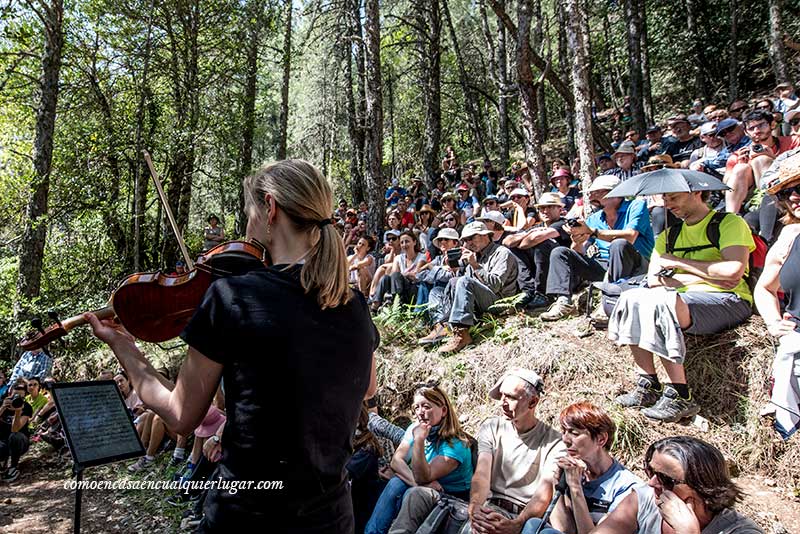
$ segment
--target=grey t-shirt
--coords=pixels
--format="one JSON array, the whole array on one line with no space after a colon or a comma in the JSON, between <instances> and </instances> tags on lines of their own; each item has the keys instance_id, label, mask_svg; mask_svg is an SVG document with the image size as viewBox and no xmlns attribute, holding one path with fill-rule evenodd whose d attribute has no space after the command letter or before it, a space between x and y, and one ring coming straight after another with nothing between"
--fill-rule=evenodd
<instances>
[{"instance_id":1,"label":"grey t-shirt","mask_svg":"<svg viewBox=\"0 0 800 534\"><path fill-rule=\"evenodd\" d=\"M657 506L655 495L652 487L645 485L640 485L633 490L637 493L638 505L637 521L638 527L636 533L641 534L661 534L662 518ZM708 525L702 530L702 534L764 534L763 530L748 518L731 509L725 509L716 515Z\"/></svg>"},{"instance_id":2,"label":"grey t-shirt","mask_svg":"<svg viewBox=\"0 0 800 534\"><path fill-rule=\"evenodd\" d=\"M495 417L486 420L481 426L477 437L479 454L487 452L493 455L490 486L491 492L490 497L500 497L524 506L530 501L543 476L553 476L557 457L566 455L566 449L558 432L541 421L529 431L522 434L518 433L510 421L500 417Z\"/></svg>"}]
</instances>

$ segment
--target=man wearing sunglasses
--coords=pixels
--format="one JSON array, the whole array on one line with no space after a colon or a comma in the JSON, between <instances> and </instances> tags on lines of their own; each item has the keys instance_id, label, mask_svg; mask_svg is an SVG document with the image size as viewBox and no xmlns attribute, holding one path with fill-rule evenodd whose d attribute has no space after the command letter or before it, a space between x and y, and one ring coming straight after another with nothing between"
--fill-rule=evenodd
<instances>
[{"instance_id":1,"label":"man wearing sunglasses","mask_svg":"<svg viewBox=\"0 0 800 534\"><path fill-rule=\"evenodd\" d=\"M750 144L751 140L745 133L743 125L737 120L733 118L726 118L718 123L715 134L716 136L724 141L725 147L721 149L717 156L706 160L691 169L711 174L720 178L724 175L727 162L732 154L742 148Z\"/></svg>"},{"instance_id":2,"label":"man wearing sunglasses","mask_svg":"<svg viewBox=\"0 0 800 534\"><path fill-rule=\"evenodd\" d=\"M741 121L743 114L750 108L747 102L740 100L736 100L729 105L728 112L730 117L738 121Z\"/></svg>"},{"instance_id":3,"label":"man wearing sunglasses","mask_svg":"<svg viewBox=\"0 0 800 534\"><path fill-rule=\"evenodd\" d=\"M756 110L747 114L744 119L745 130L752 143L733 152L726 163L725 182L731 189L725 193L725 208L728 213L740 213L755 184L760 185L762 176L772 163L776 156L792 148L792 137L777 137L772 134L775 127L775 121L772 113L765 110Z\"/></svg>"}]
</instances>

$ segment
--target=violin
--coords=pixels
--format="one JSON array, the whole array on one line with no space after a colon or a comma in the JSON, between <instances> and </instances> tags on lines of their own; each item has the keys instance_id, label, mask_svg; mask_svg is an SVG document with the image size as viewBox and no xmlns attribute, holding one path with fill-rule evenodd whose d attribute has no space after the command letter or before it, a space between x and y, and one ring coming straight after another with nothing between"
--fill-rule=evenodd
<instances>
[{"instance_id":1,"label":"violin","mask_svg":"<svg viewBox=\"0 0 800 534\"><path fill-rule=\"evenodd\" d=\"M108 306L92 312L100 319L115 319L134 337L143 341L158 343L177 337L187 325L212 282L220 277L240 275L269 265L267 250L258 242L231 241L215 246L199 258L191 271L177 275L169 275L161 272L135 273L126 277L112 294ZM72 329L87 323L82 313L29 334L19 342L19 347L24 351L34 350L66 335Z\"/></svg>"},{"instance_id":2,"label":"violin","mask_svg":"<svg viewBox=\"0 0 800 534\"><path fill-rule=\"evenodd\" d=\"M199 257L195 263L191 260L148 153L144 151L144 156L172 227L189 271L178 275L169 275L161 272L135 273L126 277L112 294L106 307L92 312L100 319L116 319L127 331L140 340L157 343L177 337L188 323L212 282L221 277L238 275L270 265L267 249L256 240L246 241L230 241L216 246ZM19 342L19 347L25 351L35 350L66 335L72 328L88 323L81 314L61 321L55 317L55 324L43 329L40 322L34 325L38 331L31 332Z\"/></svg>"}]
</instances>

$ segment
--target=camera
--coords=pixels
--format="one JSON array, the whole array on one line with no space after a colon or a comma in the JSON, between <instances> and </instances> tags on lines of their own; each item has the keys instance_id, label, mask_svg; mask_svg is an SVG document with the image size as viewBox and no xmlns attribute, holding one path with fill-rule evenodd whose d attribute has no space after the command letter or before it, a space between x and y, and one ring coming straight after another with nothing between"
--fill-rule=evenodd
<instances>
[{"instance_id":1,"label":"camera","mask_svg":"<svg viewBox=\"0 0 800 534\"><path fill-rule=\"evenodd\" d=\"M458 268L460 265L460 259L462 252L461 247L455 247L447 251L447 265L453 268Z\"/></svg>"},{"instance_id":2,"label":"camera","mask_svg":"<svg viewBox=\"0 0 800 534\"><path fill-rule=\"evenodd\" d=\"M656 275L658 277L672 278L675 274L675 269L661 269Z\"/></svg>"},{"instance_id":3,"label":"camera","mask_svg":"<svg viewBox=\"0 0 800 534\"><path fill-rule=\"evenodd\" d=\"M14 394L11 398L11 405L15 410L21 408L24 404L24 398L19 394Z\"/></svg>"},{"instance_id":4,"label":"camera","mask_svg":"<svg viewBox=\"0 0 800 534\"><path fill-rule=\"evenodd\" d=\"M765 148L763 145L759 144L756 144L752 145L751 150L754 153L759 153L764 152Z\"/></svg>"},{"instance_id":5,"label":"camera","mask_svg":"<svg viewBox=\"0 0 800 534\"><path fill-rule=\"evenodd\" d=\"M577 218L567 218L566 221L566 225L573 228L578 227L582 225L582 220L581 220Z\"/></svg>"}]
</instances>

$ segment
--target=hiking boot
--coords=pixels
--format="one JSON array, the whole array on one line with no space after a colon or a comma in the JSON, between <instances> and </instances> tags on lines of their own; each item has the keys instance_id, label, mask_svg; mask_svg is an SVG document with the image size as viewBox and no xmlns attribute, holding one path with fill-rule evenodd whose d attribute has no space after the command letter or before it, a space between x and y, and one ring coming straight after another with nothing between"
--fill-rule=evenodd
<instances>
[{"instance_id":1,"label":"hiking boot","mask_svg":"<svg viewBox=\"0 0 800 534\"><path fill-rule=\"evenodd\" d=\"M560 296L550 307L548 310L540 315L540 319L547 321L554 321L562 319L575 313L576 307L566 297Z\"/></svg>"},{"instance_id":2,"label":"hiking boot","mask_svg":"<svg viewBox=\"0 0 800 534\"><path fill-rule=\"evenodd\" d=\"M154 459L148 459L145 455L144 457L139 458L136 462L128 466L127 470L132 473L134 473L150 467L154 464Z\"/></svg>"},{"instance_id":3,"label":"hiking boot","mask_svg":"<svg viewBox=\"0 0 800 534\"><path fill-rule=\"evenodd\" d=\"M573 332L575 336L579 338L583 338L591 336L595 331L593 323L589 320L584 320Z\"/></svg>"},{"instance_id":4,"label":"hiking boot","mask_svg":"<svg viewBox=\"0 0 800 534\"><path fill-rule=\"evenodd\" d=\"M661 396L663 388L658 390L654 389L650 381L643 377L640 377L634 390L616 397L615 402L623 407L632 408L646 408L655 405Z\"/></svg>"},{"instance_id":5,"label":"hiking boot","mask_svg":"<svg viewBox=\"0 0 800 534\"><path fill-rule=\"evenodd\" d=\"M446 344L439 348L438 352L443 353L456 353L472 343L473 341L469 333L469 327L453 327L453 334L451 338Z\"/></svg>"},{"instance_id":6,"label":"hiking boot","mask_svg":"<svg viewBox=\"0 0 800 534\"><path fill-rule=\"evenodd\" d=\"M689 399L682 398L674 388L667 386L664 390L663 394L656 404L650 408L642 410L642 414L648 418L664 422L677 422L683 419L692 417L699 413L700 407L693 400L691 394Z\"/></svg>"},{"instance_id":7,"label":"hiking boot","mask_svg":"<svg viewBox=\"0 0 800 534\"><path fill-rule=\"evenodd\" d=\"M535 293L530 299L526 305L526 309L531 311L539 309L544 308L550 305L550 301L547 296L540 293Z\"/></svg>"},{"instance_id":8,"label":"hiking boot","mask_svg":"<svg viewBox=\"0 0 800 534\"><path fill-rule=\"evenodd\" d=\"M444 323L437 323L433 328L431 332L426 336L418 340L418 345L426 345L435 344L441 341L446 338L449 334L448 330Z\"/></svg>"},{"instance_id":9,"label":"hiking boot","mask_svg":"<svg viewBox=\"0 0 800 534\"><path fill-rule=\"evenodd\" d=\"M7 482L13 482L19 477L19 473L18 469L14 467L9 467L2 476L2 481Z\"/></svg>"}]
</instances>

